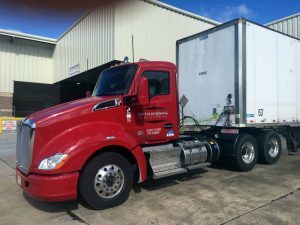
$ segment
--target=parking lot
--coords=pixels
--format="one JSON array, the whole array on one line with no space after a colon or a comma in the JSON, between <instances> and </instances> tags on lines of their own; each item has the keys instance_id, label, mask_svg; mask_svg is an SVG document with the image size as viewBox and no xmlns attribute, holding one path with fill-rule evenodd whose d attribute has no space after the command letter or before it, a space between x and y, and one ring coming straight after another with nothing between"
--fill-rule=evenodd
<instances>
[{"instance_id":1,"label":"parking lot","mask_svg":"<svg viewBox=\"0 0 300 225\"><path fill-rule=\"evenodd\" d=\"M145 224L153 225L162 224L240 224L300 224L300 153L291 156L285 154L275 166L259 165L252 171L247 173L241 173L219 168L208 168L204 170L199 170L189 174L155 181L147 181L146 183L137 185L132 191L130 197L126 203L118 207L101 211L87 209L76 201L63 203L45 203L34 200L25 195L17 185L15 181L15 134L1 134L0 139L0 224L110 224L120 224L124 225Z\"/></svg>"}]
</instances>

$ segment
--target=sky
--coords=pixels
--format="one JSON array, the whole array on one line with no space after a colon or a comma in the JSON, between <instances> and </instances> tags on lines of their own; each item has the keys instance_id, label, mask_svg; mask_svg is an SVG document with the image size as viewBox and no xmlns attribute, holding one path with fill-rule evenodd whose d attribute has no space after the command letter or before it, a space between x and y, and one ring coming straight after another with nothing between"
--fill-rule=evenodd
<instances>
[{"instance_id":1,"label":"sky","mask_svg":"<svg viewBox=\"0 0 300 225\"><path fill-rule=\"evenodd\" d=\"M225 22L241 16L259 23L263 24L294 14L300 12L300 0L228 0L160 0L163 2L174 6L220 22ZM85 11L81 8L75 8L67 12L63 11L54 11L43 9L37 9L25 4L10 4L14 1L0 0L0 29L3 29L38 35L51 38L57 38L81 16Z\"/></svg>"},{"instance_id":2,"label":"sky","mask_svg":"<svg viewBox=\"0 0 300 225\"><path fill-rule=\"evenodd\" d=\"M32 7L25 5L14 4L10 4L8 0L5 3L5 0L0 0L0 29L10 30L13 31L20 32L52 38L57 38L69 27L77 20L78 20L85 11L76 10L65 13L60 11L53 11L41 9L36 9Z\"/></svg>"},{"instance_id":3,"label":"sky","mask_svg":"<svg viewBox=\"0 0 300 225\"><path fill-rule=\"evenodd\" d=\"M295 14L300 12L300 0L226 0L162 0L166 3L178 7L205 17L211 18L220 22L225 22L239 17L243 17L262 24L265 24L273 21L290 15Z\"/></svg>"}]
</instances>

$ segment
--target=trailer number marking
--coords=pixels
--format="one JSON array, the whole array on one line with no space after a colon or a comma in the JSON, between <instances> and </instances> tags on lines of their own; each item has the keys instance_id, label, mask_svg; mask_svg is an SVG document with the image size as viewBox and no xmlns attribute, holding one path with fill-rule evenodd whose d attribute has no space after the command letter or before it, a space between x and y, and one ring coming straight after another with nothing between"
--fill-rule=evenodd
<instances>
[{"instance_id":1,"label":"trailer number marking","mask_svg":"<svg viewBox=\"0 0 300 225\"><path fill-rule=\"evenodd\" d=\"M260 117L264 116L264 109L258 109L258 116Z\"/></svg>"}]
</instances>

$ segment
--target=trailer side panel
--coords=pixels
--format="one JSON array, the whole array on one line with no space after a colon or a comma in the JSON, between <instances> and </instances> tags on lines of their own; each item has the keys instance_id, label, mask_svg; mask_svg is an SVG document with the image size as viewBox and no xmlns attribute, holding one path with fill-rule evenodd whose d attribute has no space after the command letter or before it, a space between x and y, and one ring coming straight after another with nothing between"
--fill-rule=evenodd
<instances>
[{"instance_id":1,"label":"trailer side panel","mask_svg":"<svg viewBox=\"0 0 300 225\"><path fill-rule=\"evenodd\" d=\"M247 85L246 100L246 118L247 124L276 124L293 123L299 121L297 109L300 99L296 97L300 95L297 89L297 85L300 76L298 68L300 61L297 51L299 45L299 41L290 37L281 34L249 22L246 22L246 63L247 67L245 76Z\"/></svg>"},{"instance_id":2,"label":"trailer side panel","mask_svg":"<svg viewBox=\"0 0 300 225\"><path fill-rule=\"evenodd\" d=\"M233 105L235 101L234 97L235 91L234 87L235 81L236 61L235 63L236 53L235 49L236 43L236 26L233 25L215 32L198 36L188 41L179 44L178 50L179 86L179 99L184 95L188 99L188 103L184 108L184 115L191 116L197 119L201 124L214 124L219 115L223 112L224 106L228 104L226 97L230 94L233 96L229 105Z\"/></svg>"}]
</instances>

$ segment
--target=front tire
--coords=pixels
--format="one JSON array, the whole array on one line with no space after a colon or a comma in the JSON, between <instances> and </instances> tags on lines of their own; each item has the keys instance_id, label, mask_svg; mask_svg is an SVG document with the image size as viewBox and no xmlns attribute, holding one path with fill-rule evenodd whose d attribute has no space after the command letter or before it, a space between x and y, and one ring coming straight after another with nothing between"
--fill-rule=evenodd
<instances>
[{"instance_id":1,"label":"front tire","mask_svg":"<svg viewBox=\"0 0 300 225\"><path fill-rule=\"evenodd\" d=\"M127 159L120 155L116 153L109 152L105 152L94 157L84 168L80 176L78 189L80 197L87 205L94 209L104 209L116 206L121 204L127 200L133 183L133 173L132 168L130 164Z\"/></svg>"},{"instance_id":2,"label":"front tire","mask_svg":"<svg viewBox=\"0 0 300 225\"><path fill-rule=\"evenodd\" d=\"M267 164L271 165L276 163L279 159L281 155L282 148L281 145L281 141L279 136L276 132L272 131L265 131L259 136L258 140L259 152L260 153L259 158L261 162Z\"/></svg>"},{"instance_id":3,"label":"front tire","mask_svg":"<svg viewBox=\"0 0 300 225\"><path fill-rule=\"evenodd\" d=\"M258 148L256 140L253 136L246 134L241 134L236 145L236 156L233 161L234 163L234 167L238 170L244 172L252 170L255 166L257 162L258 158Z\"/></svg>"}]
</instances>

